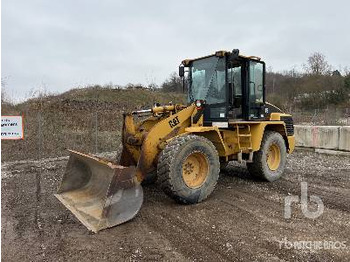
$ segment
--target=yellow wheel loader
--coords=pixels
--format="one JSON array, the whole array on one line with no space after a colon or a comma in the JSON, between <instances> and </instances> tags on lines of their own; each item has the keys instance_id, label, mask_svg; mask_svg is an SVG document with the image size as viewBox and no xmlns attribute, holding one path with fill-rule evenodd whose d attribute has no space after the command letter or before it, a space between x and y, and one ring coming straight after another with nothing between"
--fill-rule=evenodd
<instances>
[{"instance_id":1,"label":"yellow wheel loader","mask_svg":"<svg viewBox=\"0 0 350 262\"><path fill-rule=\"evenodd\" d=\"M199 203L208 197L215 188L221 170L230 161L246 162L251 175L270 181L278 180L282 175L286 162L286 154L293 152L295 142L292 116L284 113L277 107L265 101L265 64L259 57L239 55L239 50L235 49L231 52L219 51L212 55L194 59L185 59L179 67L179 75L183 78L184 90L188 90L188 105L177 104L155 105L151 109L125 113L122 134L123 149L118 164L95 156L72 151L66 170L56 196L88 229L94 232L123 223L133 218L141 208L143 197L141 182L150 177L156 177L158 183L165 193L179 203L190 204ZM135 121L140 115L142 120Z\"/></svg>"}]
</instances>

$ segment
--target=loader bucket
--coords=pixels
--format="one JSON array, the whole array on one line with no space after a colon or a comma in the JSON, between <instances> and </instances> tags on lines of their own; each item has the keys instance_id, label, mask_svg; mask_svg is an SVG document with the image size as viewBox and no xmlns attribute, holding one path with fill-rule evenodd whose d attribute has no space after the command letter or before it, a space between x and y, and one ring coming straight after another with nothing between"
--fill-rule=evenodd
<instances>
[{"instance_id":1,"label":"loader bucket","mask_svg":"<svg viewBox=\"0 0 350 262\"><path fill-rule=\"evenodd\" d=\"M60 186L55 196L90 230L94 232L123 223L133 218L139 211L143 201L143 193L142 188L134 178L136 170L134 166L126 167L117 165L104 159L74 151L70 151L70 157Z\"/></svg>"}]
</instances>

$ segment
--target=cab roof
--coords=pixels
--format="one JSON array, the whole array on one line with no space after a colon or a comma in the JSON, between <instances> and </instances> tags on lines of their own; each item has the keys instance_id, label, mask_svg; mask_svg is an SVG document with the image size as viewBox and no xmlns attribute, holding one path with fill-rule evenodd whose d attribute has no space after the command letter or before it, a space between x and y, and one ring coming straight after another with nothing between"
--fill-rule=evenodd
<instances>
[{"instance_id":1,"label":"cab roof","mask_svg":"<svg viewBox=\"0 0 350 262\"><path fill-rule=\"evenodd\" d=\"M191 62L202 59L207 58L213 56L223 57L227 55L229 55L233 52L222 50L218 50L220 51L217 51L213 54L192 59L186 59L182 61L182 64L186 66L188 66ZM255 56L247 56L239 54L238 56L241 58L246 59L258 60L259 62L261 59L262 58Z\"/></svg>"}]
</instances>

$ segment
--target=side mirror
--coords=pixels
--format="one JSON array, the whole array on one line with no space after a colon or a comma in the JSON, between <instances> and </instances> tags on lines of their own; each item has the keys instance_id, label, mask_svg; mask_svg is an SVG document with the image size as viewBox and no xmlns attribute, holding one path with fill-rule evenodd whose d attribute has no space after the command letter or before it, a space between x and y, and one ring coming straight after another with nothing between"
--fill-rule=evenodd
<instances>
[{"instance_id":1,"label":"side mirror","mask_svg":"<svg viewBox=\"0 0 350 262\"><path fill-rule=\"evenodd\" d=\"M180 77L184 77L185 69L184 71L184 66L180 65L182 66L179 66L179 75Z\"/></svg>"}]
</instances>

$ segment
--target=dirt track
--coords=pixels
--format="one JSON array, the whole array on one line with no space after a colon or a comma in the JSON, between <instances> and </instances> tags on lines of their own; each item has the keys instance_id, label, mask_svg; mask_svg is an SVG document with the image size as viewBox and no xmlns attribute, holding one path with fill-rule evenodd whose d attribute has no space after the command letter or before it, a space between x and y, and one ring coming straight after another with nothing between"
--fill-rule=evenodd
<instances>
[{"instance_id":1,"label":"dirt track","mask_svg":"<svg viewBox=\"0 0 350 262\"><path fill-rule=\"evenodd\" d=\"M168 198L155 186L145 187L145 198L143 207L135 219L127 223L96 234L90 233L53 196L64 170L67 159L27 162L5 163L2 170L2 257L4 261L141 261L238 261L350 261L350 162L349 157L327 156L305 151L299 151L289 157L284 179L273 183L267 183L251 178L243 166L237 165L230 165L227 172L221 176L217 188L208 200L200 204L192 206L178 205ZM292 219L283 218L285 195L300 195L300 181L308 182L308 195L316 195L322 198L325 208L324 213L317 219L306 219L300 210L300 205L294 204L292 210ZM346 248L330 249L293 249L278 241L346 241Z\"/></svg>"}]
</instances>

